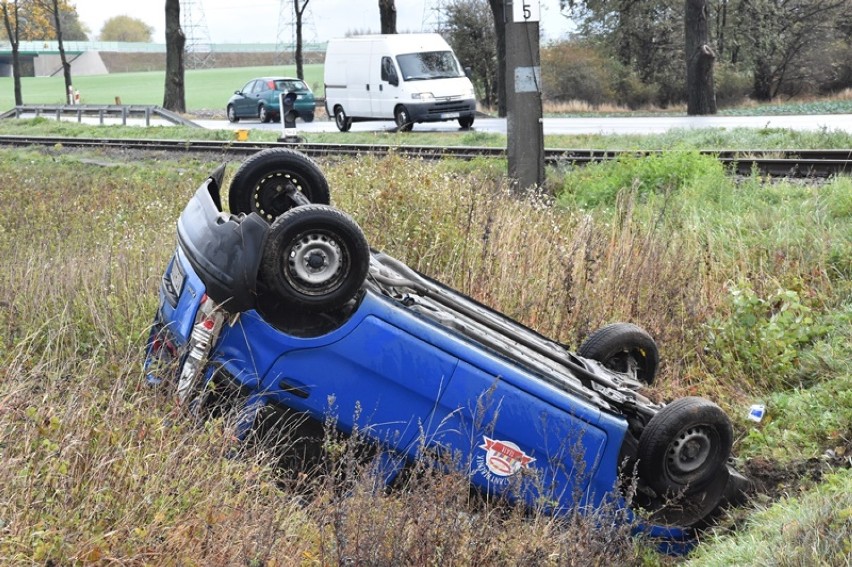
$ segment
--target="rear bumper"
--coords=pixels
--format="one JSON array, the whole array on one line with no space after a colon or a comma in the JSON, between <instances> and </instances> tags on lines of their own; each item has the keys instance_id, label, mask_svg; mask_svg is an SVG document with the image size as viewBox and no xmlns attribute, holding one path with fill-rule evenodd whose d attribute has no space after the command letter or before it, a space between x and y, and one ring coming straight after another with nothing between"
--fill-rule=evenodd
<instances>
[{"instance_id":1,"label":"rear bumper","mask_svg":"<svg viewBox=\"0 0 852 567\"><path fill-rule=\"evenodd\" d=\"M221 212L217 206L211 191L218 193L217 185L209 179L199 188L182 213L178 222L178 241L181 250L197 275L205 283L209 297L232 312L244 311L255 306L257 276L263 248L270 226L254 212L248 215L227 215Z\"/></svg>"}]
</instances>

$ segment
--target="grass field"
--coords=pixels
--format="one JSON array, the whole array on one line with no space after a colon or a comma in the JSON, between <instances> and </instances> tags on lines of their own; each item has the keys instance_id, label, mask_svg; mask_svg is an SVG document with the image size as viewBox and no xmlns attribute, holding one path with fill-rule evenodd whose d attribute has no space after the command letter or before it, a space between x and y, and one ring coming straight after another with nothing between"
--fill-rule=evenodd
<instances>
[{"instance_id":1,"label":"grass field","mask_svg":"<svg viewBox=\"0 0 852 567\"><path fill-rule=\"evenodd\" d=\"M340 439L328 440L329 459L317 484L306 485L304 471L277 468L273 453L261 444L238 459L227 459L234 423L223 417L199 424L180 414L168 394L143 387L143 348L156 305L159 277L175 245L175 222L188 197L223 156L194 157L154 154L75 152L51 149L0 149L0 232L0 465L7 473L0 485L0 563L13 565L134 564L179 565L672 565L682 561L661 557L604 518L559 520L472 500L463 478L424 474L401 490L382 492L368 482L350 482L353 465ZM704 395L720 403L734 419L738 465L764 484L762 494L704 535L691 565L847 565L852 544L852 476L844 459L852 453L852 185L848 176L817 184L731 177L712 159L684 149L648 159L633 159L547 173L555 200L521 199L508 193L504 162L433 162L397 157L323 160L334 204L351 213L374 246L571 346L607 321L628 320L648 328L662 347L659 389L666 396ZM711 139L721 147L735 147L738 133L702 133L690 141L654 137L653 143L678 147ZM758 425L745 419L751 403L765 403L768 416ZM798 145L793 135L776 132L771 137L779 148ZM814 135L808 142L817 147L840 141ZM18 126L48 129L51 121L33 121Z\"/></svg>"},{"instance_id":2,"label":"grass field","mask_svg":"<svg viewBox=\"0 0 852 567\"><path fill-rule=\"evenodd\" d=\"M187 109L194 112L203 109L224 110L230 96L252 78L274 75L295 76L295 66L273 67L222 68L186 71L185 80ZM74 78L74 86L80 92L82 104L114 104L117 96L125 104L162 105L165 76L164 72L142 72L104 75L81 76ZM22 95L25 104L61 104L65 102L65 90L63 76L50 77L22 77ZM9 77L2 77L0 81L0 112L14 108L13 80ZM323 94L322 65L305 65L305 80L318 96Z\"/></svg>"},{"instance_id":3,"label":"grass field","mask_svg":"<svg viewBox=\"0 0 852 567\"><path fill-rule=\"evenodd\" d=\"M251 78L276 75L295 76L295 66L257 67L223 68L186 71L186 102L188 113L210 110L224 111L227 100ZM80 91L82 104L114 104L118 96L123 104L162 105L165 72L140 72L76 77L73 85ZM720 108L720 114L739 115L815 114L852 113L852 92L848 91L830 98L819 100L797 100L776 102L768 104L749 104L738 107ZM59 104L65 101L64 79L60 76L52 77L22 77L22 94L25 104ZM653 113L617 109L596 109L576 101L567 104L545 102L544 112L550 116L653 115L664 112L657 108ZM323 66L319 64L305 65L305 80L318 97L324 97ZM0 80L0 113L14 107L13 80L3 76ZM669 110L670 114L686 114L682 107Z\"/></svg>"}]
</instances>

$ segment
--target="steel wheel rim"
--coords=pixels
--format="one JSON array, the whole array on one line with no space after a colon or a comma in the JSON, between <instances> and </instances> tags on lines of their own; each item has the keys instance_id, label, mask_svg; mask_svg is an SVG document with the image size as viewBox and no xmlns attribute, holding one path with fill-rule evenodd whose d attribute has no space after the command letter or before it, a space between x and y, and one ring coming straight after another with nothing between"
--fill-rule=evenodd
<instances>
[{"instance_id":1,"label":"steel wheel rim","mask_svg":"<svg viewBox=\"0 0 852 567\"><path fill-rule=\"evenodd\" d=\"M332 292L341 286L348 270L348 256L346 250L331 233L319 230L302 233L295 238L288 247L284 276L288 283L295 289L304 294L316 296Z\"/></svg>"},{"instance_id":2,"label":"steel wheel rim","mask_svg":"<svg viewBox=\"0 0 852 567\"><path fill-rule=\"evenodd\" d=\"M666 466L670 476L676 479L687 479L705 466L709 461L713 452L714 435L706 426L694 426L683 430L670 445L667 454Z\"/></svg>"}]
</instances>

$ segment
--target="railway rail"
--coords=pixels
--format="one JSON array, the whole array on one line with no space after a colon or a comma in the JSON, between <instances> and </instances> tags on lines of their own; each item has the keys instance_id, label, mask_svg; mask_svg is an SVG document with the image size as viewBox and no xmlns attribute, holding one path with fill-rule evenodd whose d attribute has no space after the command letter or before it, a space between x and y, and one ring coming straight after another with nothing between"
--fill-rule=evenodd
<instances>
[{"instance_id":1,"label":"railway rail","mask_svg":"<svg viewBox=\"0 0 852 567\"><path fill-rule=\"evenodd\" d=\"M354 156L368 154L381 155L394 154L431 160L449 158L461 159L488 158L506 159L507 154L504 148L486 147L393 146L389 145L229 141L77 138L11 135L0 137L0 146L52 146L107 149L196 152L242 155L249 154L271 147L292 147L312 157ZM779 177L827 177L839 174L852 174L852 149L795 150L704 150L699 153L714 156L738 174L746 175L756 170L761 174ZM665 151L561 149L545 149L545 163L555 166L571 166L616 159L624 155L636 156L658 154Z\"/></svg>"}]
</instances>

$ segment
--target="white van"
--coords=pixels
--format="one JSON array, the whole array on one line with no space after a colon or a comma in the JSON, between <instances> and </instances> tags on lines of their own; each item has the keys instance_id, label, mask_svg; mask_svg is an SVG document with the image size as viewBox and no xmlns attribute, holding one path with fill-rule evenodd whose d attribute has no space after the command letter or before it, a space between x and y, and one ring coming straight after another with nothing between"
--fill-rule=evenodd
<instances>
[{"instance_id":1,"label":"white van","mask_svg":"<svg viewBox=\"0 0 852 567\"><path fill-rule=\"evenodd\" d=\"M329 116L334 116L338 129L343 132L348 131L353 122L372 120L394 120L401 131L410 131L414 123L457 120L462 128L468 128L473 124L476 106L474 90L451 48L439 34L395 34L358 36L329 40L324 67L324 75L326 108Z\"/></svg>"}]
</instances>

